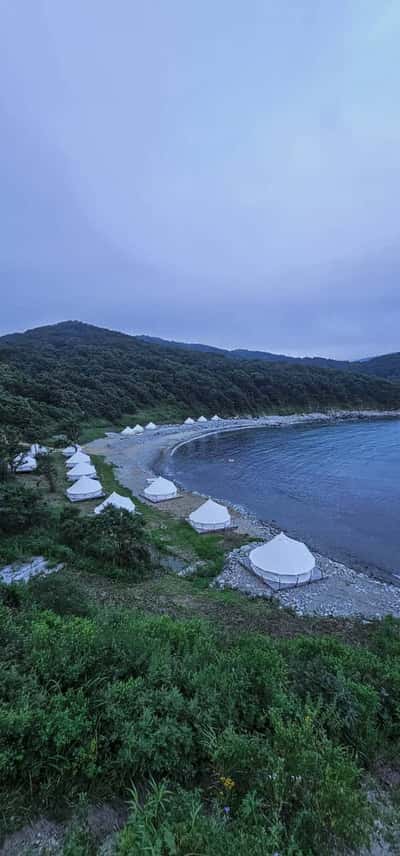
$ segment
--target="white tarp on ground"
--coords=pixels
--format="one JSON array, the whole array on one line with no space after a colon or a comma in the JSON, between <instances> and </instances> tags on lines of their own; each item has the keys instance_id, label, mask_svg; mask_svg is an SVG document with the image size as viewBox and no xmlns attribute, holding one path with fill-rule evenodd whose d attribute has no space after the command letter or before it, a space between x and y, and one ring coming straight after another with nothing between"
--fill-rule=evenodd
<instances>
[{"instance_id":1,"label":"white tarp on ground","mask_svg":"<svg viewBox=\"0 0 400 856\"><path fill-rule=\"evenodd\" d=\"M202 416L198 417L197 422L201 422L202 423L207 422L206 416L205 418L204 415L200 415Z\"/></svg>"},{"instance_id":2,"label":"white tarp on ground","mask_svg":"<svg viewBox=\"0 0 400 856\"><path fill-rule=\"evenodd\" d=\"M92 477L96 477L96 471L94 466L89 462L81 462L70 468L67 472L67 479L73 481L85 476Z\"/></svg>"},{"instance_id":3,"label":"white tarp on ground","mask_svg":"<svg viewBox=\"0 0 400 856\"><path fill-rule=\"evenodd\" d=\"M153 480L144 490L144 496L153 502L158 502L175 498L177 495L177 488L173 482L162 477L160 477Z\"/></svg>"},{"instance_id":4,"label":"white tarp on ground","mask_svg":"<svg viewBox=\"0 0 400 856\"><path fill-rule=\"evenodd\" d=\"M66 464L67 467L72 467L78 464L83 463L90 463L90 456L80 450L79 450L72 455L72 456L67 459Z\"/></svg>"},{"instance_id":5,"label":"white tarp on ground","mask_svg":"<svg viewBox=\"0 0 400 856\"><path fill-rule=\"evenodd\" d=\"M98 480L87 477L82 477L67 489L66 493L71 502L94 499L103 495L102 486Z\"/></svg>"},{"instance_id":6,"label":"white tarp on ground","mask_svg":"<svg viewBox=\"0 0 400 856\"><path fill-rule=\"evenodd\" d=\"M132 434L140 434L144 432L144 428L141 425L137 424L132 430Z\"/></svg>"},{"instance_id":7,"label":"white tarp on ground","mask_svg":"<svg viewBox=\"0 0 400 856\"><path fill-rule=\"evenodd\" d=\"M308 582L315 567L315 558L305 544L290 538L282 532L270 541L252 550L249 555L250 563L253 571L264 580L287 585Z\"/></svg>"},{"instance_id":8,"label":"white tarp on ground","mask_svg":"<svg viewBox=\"0 0 400 856\"><path fill-rule=\"evenodd\" d=\"M156 429L157 426L156 425L154 422L150 422L145 426L147 430L152 430Z\"/></svg>"},{"instance_id":9,"label":"white tarp on ground","mask_svg":"<svg viewBox=\"0 0 400 856\"><path fill-rule=\"evenodd\" d=\"M74 454L82 448L78 445L71 445L63 449L62 454L67 458L71 457Z\"/></svg>"},{"instance_id":10,"label":"white tarp on ground","mask_svg":"<svg viewBox=\"0 0 400 856\"><path fill-rule=\"evenodd\" d=\"M189 521L193 528L200 532L211 531L229 528L231 525L231 517L228 510L225 506L219 504L209 499L189 515Z\"/></svg>"},{"instance_id":11,"label":"white tarp on ground","mask_svg":"<svg viewBox=\"0 0 400 856\"><path fill-rule=\"evenodd\" d=\"M37 464L36 460L32 455L28 454L25 455L21 454L14 459L14 464L16 464L15 471L17 473L25 473L34 472L37 468Z\"/></svg>"},{"instance_id":12,"label":"white tarp on ground","mask_svg":"<svg viewBox=\"0 0 400 856\"><path fill-rule=\"evenodd\" d=\"M10 584L21 581L26 582L33 577L40 575L47 575L59 571L65 566L61 563L55 566L49 567L49 561L40 556L34 558L29 562L21 564L17 563L4 567L0 569L0 580L6 584Z\"/></svg>"},{"instance_id":13,"label":"white tarp on ground","mask_svg":"<svg viewBox=\"0 0 400 856\"><path fill-rule=\"evenodd\" d=\"M120 495L114 492L109 496L99 505L93 510L97 514L101 513L106 507L112 506L119 509L123 509L132 513L136 512L135 511L135 505L132 500L128 497Z\"/></svg>"},{"instance_id":14,"label":"white tarp on ground","mask_svg":"<svg viewBox=\"0 0 400 856\"><path fill-rule=\"evenodd\" d=\"M186 425L191 425L195 423L195 420L193 418L189 417L184 421L185 426Z\"/></svg>"}]
</instances>

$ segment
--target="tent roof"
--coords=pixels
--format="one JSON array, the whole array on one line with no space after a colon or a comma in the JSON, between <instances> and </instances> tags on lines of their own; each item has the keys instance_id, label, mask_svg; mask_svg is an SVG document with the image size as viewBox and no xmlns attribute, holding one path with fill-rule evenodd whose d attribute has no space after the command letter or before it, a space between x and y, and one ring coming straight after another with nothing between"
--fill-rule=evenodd
<instances>
[{"instance_id":1,"label":"tent roof","mask_svg":"<svg viewBox=\"0 0 400 856\"><path fill-rule=\"evenodd\" d=\"M141 433L145 430L144 429L141 425L138 424L132 429L132 433Z\"/></svg>"},{"instance_id":2,"label":"tent roof","mask_svg":"<svg viewBox=\"0 0 400 856\"><path fill-rule=\"evenodd\" d=\"M90 456L80 450L76 452L71 456L67 459L66 463L67 467L74 466L79 463L90 463Z\"/></svg>"},{"instance_id":3,"label":"tent roof","mask_svg":"<svg viewBox=\"0 0 400 856\"><path fill-rule=\"evenodd\" d=\"M62 452L64 456L70 456L74 454L78 451L80 451L81 447L80 446L76 446L70 445L63 449Z\"/></svg>"},{"instance_id":4,"label":"tent roof","mask_svg":"<svg viewBox=\"0 0 400 856\"><path fill-rule=\"evenodd\" d=\"M205 418L204 415L200 415L202 416L198 417L197 421L200 422L207 422L206 416Z\"/></svg>"},{"instance_id":5,"label":"tent roof","mask_svg":"<svg viewBox=\"0 0 400 856\"><path fill-rule=\"evenodd\" d=\"M130 435L133 431L133 429L128 426L126 426L121 432L122 435Z\"/></svg>"},{"instance_id":6,"label":"tent roof","mask_svg":"<svg viewBox=\"0 0 400 856\"><path fill-rule=\"evenodd\" d=\"M96 479L91 478L87 476L83 476L67 489L67 493L72 495L77 494L84 494L88 495L93 494L97 494L102 488L100 482Z\"/></svg>"},{"instance_id":7,"label":"tent roof","mask_svg":"<svg viewBox=\"0 0 400 856\"><path fill-rule=\"evenodd\" d=\"M203 524L224 523L229 523L231 519L228 509L223 505L217 503L210 499L209 499L189 515L189 519L194 522Z\"/></svg>"},{"instance_id":8,"label":"tent roof","mask_svg":"<svg viewBox=\"0 0 400 856\"><path fill-rule=\"evenodd\" d=\"M155 429L156 427L155 423L151 421L145 426L147 430L148 429Z\"/></svg>"},{"instance_id":9,"label":"tent roof","mask_svg":"<svg viewBox=\"0 0 400 856\"><path fill-rule=\"evenodd\" d=\"M251 562L262 571L284 575L297 575L303 573L311 572L315 566L315 560L313 555L305 544L296 540L290 538L282 532L270 541L252 550L249 557Z\"/></svg>"},{"instance_id":10,"label":"tent roof","mask_svg":"<svg viewBox=\"0 0 400 856\"><path fill-rule=\"evenodd\" d=\"M99 513L108 506L112 506L117 508L124 509L130 512L135 512L135 505L132 500L128 497L120 495L114 492L109 496L98 506L94 509L95 513Z\"/></svg>"},{"instance_id":11,"label":"tent roof","mask_svg":"<svg viewBox=\"0 0 400 856\"><path fill-rule=\"evenodd\" d=\"M27 471L32 470L30 471L36 470L37 466L36 460L29 452L29 454L18 456L14 459L14 464L16 464L16 471L22 472L23 470Z\"/></svg>"},{"instance_id":12,"label":"tent roof","mask_svg":"<svg viewBox=\"0 0 400 856\"><path fill-rule=\"evenodd\" d=\"M68 471L68 478L74 477L79 478L84 475L89 476L94 476L96 473L95 467L91 464L90 460L87 462L83 461L70 468Z\"/></svg>"},{"instance_id":13,"label":"tent roof","mask_svg":"<svg viewBox=\"0 0 400 856\"><path fill-rule=\"evenodd\" d=\"M30 449L30 453L34 456L40 454L47 454L48 452L48 448L37 443L31 445Z\"/></svg>"},{"instance_id":14,"label":"tent roof","mask_svg":"<svg viewBox=\"0 0 400 856\"><path fill-rule=\"evenodd\" d=\"M185 420L184 424L194 424L194 419L190 417L189 417Z\"/></svg>"},{"instance_id":15,"label":"tent roof","mask_svg":"<svg viewBox=\"0 0 400 856\"><path fill-rule=\"evenodd\" d=\"M151 496L164 495L174 495L177 493L177 489L174 483L171 481L162 477L158 477L151 482L144 490L144 494Z\"/></svg>"}]
</instances>

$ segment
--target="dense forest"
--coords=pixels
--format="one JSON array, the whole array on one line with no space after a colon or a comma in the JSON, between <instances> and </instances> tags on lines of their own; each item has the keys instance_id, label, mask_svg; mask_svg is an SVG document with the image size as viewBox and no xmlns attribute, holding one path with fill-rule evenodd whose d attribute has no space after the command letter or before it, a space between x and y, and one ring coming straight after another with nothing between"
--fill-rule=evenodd
<instances>
[{"instance_id":1,"label":"dense forest","mask_svg":"<svg viewBox=\"0 0 400 856\"><path fill-rule=\"evenodd\" d=\"M400 353L396 352L355 361L331 359L319 356L313 357L296 357L264 351L258 351L242 349L227 350L196 343L187 343L171 341L149 336L141 336L140 339L147 342L159 344L166 348L181 349L204 352L210 352L228 357L237 360L244 360L287 363L291 364L295 363L306 366L325 368L364 374L395 380L400 379Z\"/></svg>"},{"instance_id":2,"label":"dense forest","mask_svg":"<svg viewBox=\"0 0 400 856\"><path fill-rule=\"evenodd\" d=\"M96 418L103 418L117 424L125 414L134 415L159 409L167 417L179 419L190 413L211 415L216 411L225 416L279 412L309 411L333 408L367 408L390 409L400 407L400 386L383 379L296 363L275 363L258 360L233 360L223 354L170 347L78 322L66 322L0 338L0 424L12 426L31 436L61 429L66 420L74 418L80 423Z\"/></svg>"}]
</instances>

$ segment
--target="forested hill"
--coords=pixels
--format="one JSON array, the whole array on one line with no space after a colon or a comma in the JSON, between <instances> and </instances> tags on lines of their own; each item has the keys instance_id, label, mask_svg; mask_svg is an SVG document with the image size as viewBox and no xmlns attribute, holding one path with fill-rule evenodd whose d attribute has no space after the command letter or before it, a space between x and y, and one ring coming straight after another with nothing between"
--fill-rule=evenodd
<instances>
[{"instance_id":1,"label":"forested hill","mask_svg":"<svg viewBox=\"0 0 400 856\"><path fill-rule=\"evenodd\" d=\"M212 352L235 359L244 360L258 360L270 362L298 363L313 367L330 368L358 373L373 375L392 380L400 379L400 352L392 353L356 361L345 361L322 357L296 357L264 351L258 351L242 349L229 350L216 348L212 346L195 343L176 342L148 336L140 336L139 339L146 342L159 344L167 348Z\"/></svg>"},{"instance_id":2,"label":"forested hill","mask_svg":"<svg viewBox=\"0 0 400 856\"><path fill-rule=\"evenodd\" d=\"M187 415L212 414L217 411L222 415L251 414L313 410L332 408L376 408L387 409L400 407L400 386L378 378L296 363L279 363L257 360L233 360L219 353L170 347L78 322L65 322L58 324L0 338L0 424L17 426L26 436L60 428L71 416L81 422L101 417L117 424L126 413L132 416L155 412L177 420Z\"/></svg>"}]
</instances>

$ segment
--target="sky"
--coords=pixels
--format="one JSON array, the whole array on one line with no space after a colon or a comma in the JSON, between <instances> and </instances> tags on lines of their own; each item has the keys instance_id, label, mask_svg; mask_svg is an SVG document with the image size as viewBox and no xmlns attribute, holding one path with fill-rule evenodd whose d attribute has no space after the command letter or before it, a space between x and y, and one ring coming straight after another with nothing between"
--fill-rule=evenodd
<instances>
[{"instance_id":1,"label":"sky","mask_svg":"<svg viewBox=\"0 0 400 856\"><path fill-rule=\"evenodd\" d=\"M0 0L0 334L74 318L128 332L230 347L254 348L297 355L322 355L349 359L400 350L400 136L399 87L400 4L395 0L250 0L148 0L34 0Z\"/></svg>"}]
</instances>

